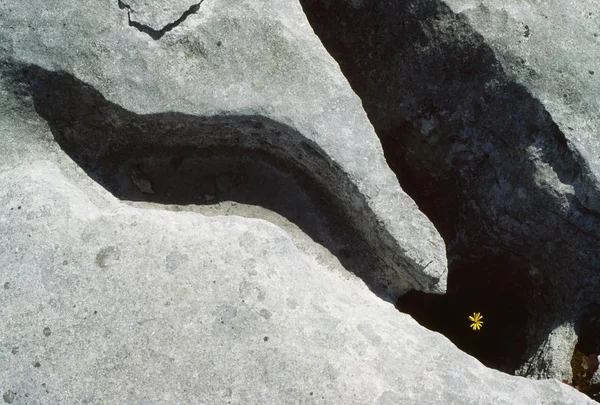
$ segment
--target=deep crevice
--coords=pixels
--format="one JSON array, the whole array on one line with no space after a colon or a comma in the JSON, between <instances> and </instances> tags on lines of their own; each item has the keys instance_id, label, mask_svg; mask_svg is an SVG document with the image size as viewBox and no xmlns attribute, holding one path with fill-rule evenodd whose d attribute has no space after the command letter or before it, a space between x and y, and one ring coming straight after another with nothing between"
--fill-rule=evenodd
<instances>
[{"instance_id":1,"label":"deep crevice","mask_svg":"<svg viewBox=\"0 0 600 405\"><path fill-rule=\"evenodd\" d=\"M503 353L508 357L501 361L493 360L495 343L476 355L483 361L506 371L534 357L536 350L555 327L570 322L573 311L586 300L598 299L598 289L580 302L574 298L584 285L599 284L588 274L599 267L600 219L597 213L583 207L598 207L598 202L589 200L590 185L579 153L570 149L566 139L542 104L523 87L508 77L494 51L470 25L466 16L454 13L442 0L409 0L400 2L388 0L300 0L307 18L329 53L335 58L352 87L359 97L381 141L388 164L396 174L401 185L434 224L446 242L449 261L448 297L404 298L411 313L436 330L446 329L451 336L453 327L462 327L462 333L477 333L468 329L467 315L460 310L452 327L444 325L449 316L421 315L418 306L408 304L419 301L448 315L444 303L456 309L471 298L460 274L470 274L483 281L481 275L501 281L502 290L512 292L509 299L496 294L493 284L487 289L501 307L506 301L517 300L522 306L519 314L530 321L525 325L506 317L504 331L518 332L517 341L527 338L526 354L520 349ZM559 187L571 187L573 191L563 202L540 174L545 170L557 178ZM492 329L494 320L488 316L484 329ZM461 304L448 304L457 299Z\"/></svg>"},{"instance_id":2,"label":"deep crevice","mask_svg":"<svg viewBox=\"0 0 600 405\"><path fill-rule=\"evenodd\" d=\"M531 289L531 280L524 265L513 261L507 261L502 257L489 256L474 263L456 262L452 264L454 269L448 280L448 292L444 295L435 295L414 291L409 292L398 300L397 309L409 313L422 325L445 335L460 349L477 358L485 365L513 375L526 351L527 324L530 316L524 306L525 299L512 285L517 281L526 284L525 288ZM470 330L471 321L467 318L475 312L483 314L483 327L479 330Z\"/></svg>"},{"instance_id":3,"label":"deep crevice","mask_svg":"<svg viewBox=\"0 0 600 405\"><path fill-rule=\"evenodd\" d=\"M131 13L135 11L130 6L121 0L118 0L118 5L121 10L126 9L128 14L128 22L129 26L133 27L148 35L154 40L158 40L168 32L174 29L186 20L188 16L199 11L200 7L204 0L190 6L176 21L167 24L161 29L157 30L145 24L132 20Z\"/></svg>"}]
</instances>

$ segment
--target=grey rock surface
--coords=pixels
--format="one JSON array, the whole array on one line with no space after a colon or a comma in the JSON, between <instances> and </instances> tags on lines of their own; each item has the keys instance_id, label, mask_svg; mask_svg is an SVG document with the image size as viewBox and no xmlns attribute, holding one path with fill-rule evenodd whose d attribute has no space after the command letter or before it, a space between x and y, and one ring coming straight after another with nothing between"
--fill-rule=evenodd
<instances>
[{"instance_id":1,"label":"grey rock surface","mask_svg":"<svg viewBox=\"0 0 600 405\"><path fill-rule=\"evenodd\" d=\"M19 404L87 403L92 404L153 403L236 404L399 404L593 404L586 396L555 380L538 381L508 375L488 368L462 352L440 334L429 331L376 296L355 276L328 268L298 249L285 231L265 221L238 217L206 217L197 213L147 209L122 204L78 170L72 162L55 163L51 159L28 162L0 172L1 223L4 231L0 237L0 264L3 287L0 291L0 382L5 402Z\"/></svg>"},{"instance_id":2,"label":"grey rock surface","mask_svg":"<svg viewBox=\"0 0 600 405\"><path fill-rule=\"evenodd\" d=\"M593 384L600 384L600 371L598 370L596 370L596 371L592 377L591 382ZM597 359L600 364L600 356L598 356Z\"/></svg>"},{"instance_id":3,"label":"grey rock surface","mask_svg":"<svg viewBox=\"0 0 600 405\"><path fill-rule=\"evenodd\" d=\"M163 33L133 24L133 12L117 1L57 1L50 4L0 1L0 227L0 389L5 403L26 404L83 403L199 403L279 404L283 403L410 404L591 404L585 396L557 381L534 381L488 369L438 334L425 329L384 299L414 288L439 293L445 291L446 269L443 240L388 170L379 143L355 95L306 22L299 5L292 1L205 1L199 10Z\"/></svg>"},{"instance_id":4,"label":"grey rock surface","mask_svg":"<svg viewBox=\"0 0 600 405\"><path fill-rule=\"evenodd\" d=\"M383 157L381 146L357 98L308 25L299 4L287 1L265 2L217 1L202 3L200 9L157 37L155 32L131 23L134 13L118 1L88 2L61 1L43 6L33 1L1 2L0 36L4 45L6 91L12 93L17 87L48 123L55 139L84 169L122 199L194 204L196 196L188 195L197 169L218 166L208 158L179 166L188 156L212 149L213 160L225 155L220 169L234 175L243 186L244 162L273 160L251 173L283 179L280 169L271 169L283 161L290 166L285 169L308 177L301 181L328 192L330 210L347 230L331 231L332 238L342 239L354 233L364 247L360 250L347 242L322 242L342 261L358 263L352 266L380 295L393 298L413 288L438 293L445 292L447 269L444 243L434 227L399 186ZM152 10L180 10L182 3L141 2L134 5L154 19ZM290 207L284 196L276 195L272 198L287 210L282 216L296 215L293 221L315 222L303 216L301 207ZM181 194L172 197L168 186L176 177ZM164 184L163 194L149 192L153 181ZM153 171L156 178L131 176L137 170ZM197 189L199 195L213 195L212 191ZM143 196L137 195L129 188L133 183ZM243 202L258 204L246 198Z\"/></svg>"},{"instance_id":5,"label":"grey rock surface","mask_svg":"<svg viewBox=\"0 0 600 405\"><path fill-rule=\"evenodd\" d=\"M595 211L599 210L600 145L597 140L600 126L600 88L598 48L600 41L600 14L597 2L591 0L575 1L561 1L557 0L535 3L504 4L485 0L449 0L445 3L458 15L465 16L469 23L494 50L499 60L510 79L524 86L536 98L540 100L566 138L574 157L579 158L578 163L587 169L580 181L586 183L581 189L581 204Z\"/></svg>"},{"instance_id":6,"label":"grey rock surface","mask_svg":"<svg viewBox=\"0 0 600 405\"><path fill-rule=\"evenodd\" d=\"M600 80L599 71L600 15L595 1L501 2L470 0L425 1L421 0L397 1L301 0L309 20L359 96L383 144L386 156L402 185L434 223L447 243L449 262L449 293L459 296L483 289L510 291L523 305L516 318L525 317L526 353L515 353L522 375L571 379L570 359L577 340L577 327L587 307L600 299L600 219L599 176ZM501 310L514 302L489 303Z\"/></svg>"}]
</instances>

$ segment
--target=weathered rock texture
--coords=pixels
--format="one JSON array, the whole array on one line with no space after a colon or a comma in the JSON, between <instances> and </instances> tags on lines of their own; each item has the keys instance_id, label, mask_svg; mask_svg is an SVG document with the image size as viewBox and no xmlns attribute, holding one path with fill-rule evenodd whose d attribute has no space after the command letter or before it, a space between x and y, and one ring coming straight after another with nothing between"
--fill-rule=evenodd
<instances>
[{"instance_id":1,"label":"weathered rock texture","mask_svg":"<svg viewBox=\"0 0 600 405\"><path fill-rule=\"evenodd\" d=\"M133 403L280 404L284 403L367 404L506 404L543 403L556 405L593 403L572 388L557 381L537 381L507 375L487 367L462 352L441 335L427 330L376 296L357 278L325 267L298 250L284 231L265 221L235 217L205 217L195 213L145 209L123 205L86 178L71 179L54 162L39 160L1 171L2 228L0 262L2 268L0 350L0 377L2 394L17 404L96 403L112 404Z\"/></svg>"},{"instance_id":2,"label":"weathered rock texture","mask_svg":"<svg viewBox=\"0 0 600 405\"><path fill-rule=\"evenodd\" d=\"M410 0L398 1L301 0L309 20L359 96L383 144L386 156L402 185L435 224L447 243L450 266L449 291L461 296L478 289L508 290L524 304L517 318L525 316L528 330L528 349L519 371L530 376L570 378L570 357L577 339L576 327L586 307L599 299L600 235L599 152L600 70L598 48L600 31L598 5L592 1L519 2Z\"/></svg>"},{"instance_id":3,"label":"weathered rock texture","mask_svg":"<svg viewBox=\"0 0 600 405\"><path fill-rule=\"evenodd\" d=\"M133 14L142 12L143 3L131 11L121 2L77 3L67 2L41 6L35 2L3 3L2 41L6 46L4 75L9 83L27 93L39 115L46 119L57 142L90 174L120 198L139 199L126 188L133 183L140 188L140 183L124 171L136 170L147 177L146 182L171 183L183 173L176 171L182 163L187 183L202 183L192 167L211 166L215 162L185 162L186 158L202 150L213 157L220 147L219 155L243 165L238 156L267 155L308 176L308 182L328 191L327 201L359 238L365 249L348 246L329 246L358 263L372 251L378 262L365 263L356 269L379 294L393 298L412 288L440 293L445 291L447 269L444 243L434 227L402 190L386 164L379 142L357 98L304 19L300 6L284 1L269 3L212 2L171 28L170 35L158 38L145 28L131 25ZM167 201L167 188L146 199L189 204L204 191ZM163 2L153 2L154 6L145 16L144 24L159 28L167 17L155 15ZM167 10L177 10L181 2L168 6ZM247 170L238 166L238 175Z\"/></svg>"},{"instance_id":4,"label":"weathered rock texture","mask_svg":"<svg viewBox=\"0 0 600 405\"><path fill-rule=\"evenodd\" d=\"M299 4L292 1L209 1L180 8L183 2L59 1L48 4L0 1L0 142L0 227L0 320L0 383L5 403L224 403L257 404L308 403L520 404L527 403L568 404L590 403L583 395L558 381L534 381L493 371L462 352L440 334L428 331L384 300L411 289L440 293L445 290L446 272L444 242L388 170L378 140L356 96L307 23ZM215 213L248 215L258 206L291 233L260 219L200 215L205 206L216 206ZM182 17L165 24L176 9Z\"/></svg>"}]
</instances>

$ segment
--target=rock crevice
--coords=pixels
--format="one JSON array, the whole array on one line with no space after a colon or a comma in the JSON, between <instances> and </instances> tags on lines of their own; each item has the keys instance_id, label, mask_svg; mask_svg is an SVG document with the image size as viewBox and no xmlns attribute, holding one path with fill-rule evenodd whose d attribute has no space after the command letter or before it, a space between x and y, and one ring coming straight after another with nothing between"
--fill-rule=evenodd
<instances>
[{"instance_id":1,"label":"rock crevice","mask_svg":"<svg viewBox=\"0 0 600 405\"><path fill-rule=\"evenodd\" d=\"M451 279L452 272L481 273L482 289L511 269L485 266L491 260L513 263L524 275L513 279L511 289L520 299L528 316L529 353L522 360L529 375L569 378L569 362L539 363L536 359L549 356L536 354L538 350L555 351L556 358L566 359L558 344L544 345L545 339L563 335L551 333L559 326L572 324L574 313L600 298L599 281L600 257L597 247L600 242L597 188L589 163L575 146L577 141L569 129L581 126L578 122L557 122L550 113L552 105L564 101L548 97L542 102L524 76L527 66L542 71L545 67L507 59L510 34L497 27L486 27L484 13L470 17L453 11L449 3L458 8L461 1L395 1L301 0L309 21L358 94L382 142L388 163L395 172L402 186L437 227L447 244ZM534 269L544 274L543 282L523 282ZM460 291L472 287L449 283L449 296L460 296ZM487 37L473 27L474 22L488 30ZM577 294L582 289L595 291L583 298ZM548 78L547 89L555 84ZM587 88L576 88L584 95ZM574 333L564 337L572 340Z\"/></svg>"},{"instance_id":2,"label":"rock crevice","mask_svg":"<svg viewBox=\"0 0 600 405\"><path fill-rule=\"evenodd\" d=\"M168 32L179 26L182 23L192 14L197 13L200 9L200 7L204 0L192 5L176 20L163 26L162 28L158 29L153 28L146 24L137 21L131 18L131 14L136 11L132 9L132 7L121 0L117 0L119 8L127 10L129 26L136 28L137 30L150 36L153 40L158 40L164 36Z\"/></svg>"},{"instance_id":3,"label":"rock crevice","mask_svg":"<svg viewBox=\"0 0 600 405\"><path fill-rule=\"evenodd\" d=\"M265 117L240 115L200 117L177 113L140 115L128 111L106 100L97 90L64 72L51 72L36 66L18 66L16 81L29 86L30 95L36 112L48 122L55 139L64 151L93 178L119 199L177 205L214 204L228 200L265 207L284 216L329 250L350 270L360 277L381 297L392 299L409 287L433 292L445 287L445 275L427 270L433 261L423 265L404 255L397 242L371 208L369 198L361 193L340 166L318 145L290 127Z\"/></svg>"}]
</instances>

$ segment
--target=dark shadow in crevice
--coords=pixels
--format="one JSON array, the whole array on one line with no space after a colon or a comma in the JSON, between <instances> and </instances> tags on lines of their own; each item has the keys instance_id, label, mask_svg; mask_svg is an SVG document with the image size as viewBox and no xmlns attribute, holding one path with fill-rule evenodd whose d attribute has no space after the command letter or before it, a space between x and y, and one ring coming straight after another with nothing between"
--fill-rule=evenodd
<instances>
[{"instance_id":1,"label":"dark shadow in crevice","mask_svg":"<svg viewBox=\"0 0 600 405\"><path fill-rule=\"evenodd\" d=\"M408 293L399 299L396 305L399 310L409 313L422 325L445 335L461 350L479 359L484 365L512 374L520 365L526 349L527 326L529 315L524 304L525 300L514 288L514 282L524 283L523 290L531 289L526 269L514 262L509 262L497 257L489 257L472 264L455 264L455 268L448 280L448 292L442 296L413 291ZM483 325L479 330L472 330L470 318L475 312L483 315Z\"/></svg>"},{"instance_id":2,"label":"dark shadow in crevice","mask_svg":"<svg viewBox=\"0 0 600 405\"><path fill-rule=\"evenodd\" d=\"M344 267L364 280L373 292L385 300L392 300L406 285L398 285L397 268L409 268L408 261L390 247L391 236L378 222L363 196L341 168L319 146L290 127L265 117L236 115L201 117L178 113L136 114L106 100L98 91L67 73L47 71L37 66L16 65L5 69L21 92L24 98L31 98L36 112L47 121L57 143L87 174L119 199L181 205L211 205L226 201L259 206L280 214L337 257Z\"/></svg>"},{"instance_id":3,"label":"dark shadow in crevice","mask_svg":"<svg viewBox=\"0 0 600 405\"><path fill-rule=\"evenodd\" d=\"M402 186L434 224L446 242L449 261L449 280L460 280L460 272L503 280L503 289L515 294L523 306L521 312L529 320L526 333L529 338L524 359L511 359L511 365L534 358L536 351L556 326L571 322L572 313L583 303L600 298L597 270L600 265L600 216L595 209L600 204L589 197L598 194L590 185L588 169L540 102L522 86L509 78L493 50L471 26L465 16L453 12L444 2L437 0L300 0L313 28L358 95L382 143L387 160ZM506 55L501 56L524 76L531 74L525 61ZM459 281L449 282L447 295L458 296L467 289ZM523 274L507 271L506 266L490 266L489 257L502 263L511 263ZM584 286L593 293L579 301L574 297ZM562 197L557 196L566 188L572 189ZM443 302L443 297L431 297L434 302Z\"/></svg>"},{"instance_id":4,"label":"dark shadow in crevice","mask_svg":"<svg viewBox=\"0 0 600 405\"><path fill-rule=\"evenodd\" d=\"M581 319L578 323L578 339L571 361L571 365L573 376L571 385L600 403L600 380L598 377L594 378L594 374L598 371L599 365L598 357L600 354L600 305L596 303L586 308Z\"/></svg>"}]
</instances>

